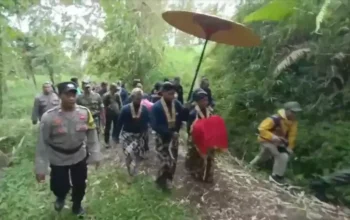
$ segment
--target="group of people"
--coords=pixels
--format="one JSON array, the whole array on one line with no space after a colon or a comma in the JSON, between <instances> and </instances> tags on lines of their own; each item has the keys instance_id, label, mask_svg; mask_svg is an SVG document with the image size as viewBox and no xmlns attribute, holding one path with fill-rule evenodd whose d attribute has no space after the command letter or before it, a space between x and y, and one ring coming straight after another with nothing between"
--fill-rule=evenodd
<instances>
[{"instance_id":1,"label":"group of people","mask_svg":"<svg viewBox=\"0 0 350 220\"><path fill-rule=\"evenodd\" d=\"M213 182L214 147L204 157L199 151L192 138L193 125L199 120L211 117L215 106L207 78L202 78L199 88L194 91L191 100L184 104L183 91L179 77L171 81L167 79L157 83L149 94L144 93L141 81L136 79L132 84L132 89L129 94L122 82L110 83L102 82L99 88L95 87L88 81L83 81L80 88L76 77L69 82L64 82L57 85L57 95L53 90L53 85L49 82L43 83L43 93L35 98L32 116L33 125L40 121L39 141L36 152L36 177L38 182L44 181L50 165L50 188L56 197L55 208L58 212L64 207L66 195L72 187L73 213L77 215L85 214L81 202L85 194L87 174L87 164L99 164L102 158L99 136L104 125L104 140L106 147L110 147L110 136L115 143L121 142L126 158L126 164L130 176L136 175L138 167L149 148L148 144L151 131L155 132L155 149L160 162L156 182L156 186L165 191L170 190L176 169L179 144L179 132L183 125L187 123L188 145L188 152L186 157L185 166L193 177L204 182ZM260 152L249 165L254 166L273 157L274 163L270 181L280 185L284 184L284 176L290 156L293 154L297 132L297 121L296 114L302 110L298 102L287 102L277 113L263 120L258 128L258 140L260 144ZM328 185L324 179L314 182L313 186L320 196ZM347 182L348 172L344 172L330 177L334 182L340 175L344 176L342 183ZM146 100L152 103L152 107L142 104Z\"/></svg>"},{"instance_id":2,"label":"group of people","mask_svg":"<svg viewBox=\"0 0 350 220\"><path fill-rule=\"evenodd\" d=\"M155 132L155 149L160 162L156 183L159 188L165 191L169 190L175 173L178 154L179 138L179 132L184 122L187 122L187 129L190 138L192 125L196 120L210 116L214 105L212 99L208 81L206 77L202 79L201 87L194 91L193 98L190 102L183 104L183 90L178 77L171 81L165 78L163 82L156 83L150 94L144 93L140 80L133 80L132 89L129 94L121 82L107 84L103 81L98 89L90 81L84 80L80 87L77 79L72 77L71 81L57 84L57 93L50 81L43 84L43 93L35 97L32 118L33 125L40 121L39 139L36 152L36 178L39 183L45 181L45 176L50 173L47 167L51 167L50 178L50 187L56 198L54 207L58 211L63 209L68 192L72 188L73 213L77 215L84 215L84 210L81 203L85 193L87 174L87 164L94 164L98 166L102 159L99 137L104 125L104 140L107 148L110 147L110 137L117 143L121 142L126 158L126 163L130 176L136 175L138 166L149 149L148 143L151 129ZM204 181L212 181L212 156L204 158L199 155L193 142L189 141L191 147L186 160L186 166L194 176ZM152 103L151 107L142 104L145 100ZM203 162L193 162L202 160Z\"/></svg>"}]
</instances>

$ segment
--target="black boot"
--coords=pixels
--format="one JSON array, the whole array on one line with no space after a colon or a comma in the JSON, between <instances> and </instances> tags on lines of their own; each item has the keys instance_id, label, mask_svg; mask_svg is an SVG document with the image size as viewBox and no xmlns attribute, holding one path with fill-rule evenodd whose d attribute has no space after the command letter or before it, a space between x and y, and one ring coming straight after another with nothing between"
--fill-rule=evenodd
<instances>
[{"instance_id":1,"label":"black boot","mask_svg":"<svg viewBox=\"0 0 350 220\"><path fill-rule=\"evenodd\" d=\"M85 210L82 208L81 204L74 204L73 202L72 210L73 214L79 217L81 217L85 215Z\"/></svg>"},{"instance_id":2,"label":"black boot","mask_svg":"<svg viewBox=\"0 0 350 220\"><path fill-rule=\"evenodd\" d=\"M60 212L64 207L65 203L65 199L63 198L56 198L56 200L54 204L54 209L58 212Z\"/></svg>"},{"instance_id":3,"label":"black boot","mask_svg":"<svg viewBox=\"0 0 350 220\"><path fill-rule=\"evenodd\" d=\"M270 175L269 178L270 182L271 182L279 186L283 186L287 184L285 184L284 178L283 176L275 175Z\"/></svg>"},{"instance_id":4,"label":"black boot","mask_svg":"<svg viewBox=\"0 0 350 220\"><path fill-rule=\"evenodd\" d=\"M155 181L158 188L159 188L164 192L168 190L167 185L167 181L165 177L164 176L164 175L160 176L155 180L157 181Z\"/></svg>"}]
</instances>

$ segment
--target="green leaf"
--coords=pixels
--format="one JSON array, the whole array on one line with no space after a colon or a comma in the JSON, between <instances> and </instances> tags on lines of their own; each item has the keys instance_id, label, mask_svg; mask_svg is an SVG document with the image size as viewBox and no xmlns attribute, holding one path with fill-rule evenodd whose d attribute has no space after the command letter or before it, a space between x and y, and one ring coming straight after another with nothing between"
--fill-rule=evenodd
<instances>
[{"instance_id":1,"label":"green leaf","mask_svg":"<svg viewBox=\"0 0 350 220\"><path fill-rule=\"evenodd\" d=\"M319 31L321 24L323 21L325 15L327 11L327 8L331 2L330 0L325 0L325 1L322 6L320 11L319 12L319 13L316 18L316 28L314 32L317 33L319 33Z\"/></svg>"},{"instance_id":2,"label":"green leaf","mask_svg":"<svg viewBox=\"0 0 350 220\"><path fill-rule=\"evenodd\" d=\"M262 7L256 11L248 15L244 18L244 22L262 21L266 20L273 21L279 21L283 19L292 13L296 4L296 0L273 0L268 4Z\"/></svg>"}]
</instances>

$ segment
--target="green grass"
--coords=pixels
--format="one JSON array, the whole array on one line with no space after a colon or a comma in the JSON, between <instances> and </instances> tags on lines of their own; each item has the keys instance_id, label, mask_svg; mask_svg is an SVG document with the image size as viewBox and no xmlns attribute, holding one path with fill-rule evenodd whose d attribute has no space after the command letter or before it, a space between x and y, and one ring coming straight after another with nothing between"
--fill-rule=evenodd
<instances>
[{"instance_id":1,"label":"green grass","mask_svg":"<svg viewBox=\"0 0 350 220\"><path fill-rule=\"evenodd\" d=\"M5 104L4 112L5 118L0 120L0 137L9 137L0 143L0 150L7 152L11 152L15 149L15 155L12 166L6 169L0 183L0 220L12 220L17 219L30 220L77 219L71 214L70 207L70 202L67 203L68 207L59 214L53 210L53 205L54 197L50 191L48 183L42 184L37 183L34 176L34 155L37 138L38 126L32 126L30 120L30 114L34 96L37 92L29 81L18 81L9 83L9 90L4 99ZM157 190L153 181L148 176L139 176L133 184L129 185L126 180L127 176L125 170L113 164L107 164L96 170L91 167L89 172L87 194L83 203L87 210L88 216L84 219L123 220L131 220L135 219L152 220L160 219L177 220L196 219L191 209L172 200L169 196ZM39 83L47 80L42 77L38 77ZM67 197L67 202L71 199Z\"/></svg>"},{"instance_id":2,"label":"green grass","mask_svg":"<svg viewBox=\"0 0 350 220\"><path fill-rule=\"evenodd\" d=\"M150 178L140 175L132 185L127 184L127 174L121 169L109 166L97 170L91 169L88 182L87 194L84 202L88 215L86 219L104 219L109 220L116 219L120 220L139 219L149 220L160 219L180 220L195 219L189 209L171 200L168 195L164 194L155 188L154 183ZM20 219L36 220L39 219L45 220L58 219L67 220L76 218L71 215L70 206L70 202L66 203L68 207L59 214L53 210L53 206L54 196L49 192L49 183L41 184L36 184L33 173L33 162L29 159L25 159L18 165L6 170L4 180L0 185L1 190L0 201L0 207L1 219L5 220ZM71 199L67 197L67 202Z\"/></svg>"}]
</instances>

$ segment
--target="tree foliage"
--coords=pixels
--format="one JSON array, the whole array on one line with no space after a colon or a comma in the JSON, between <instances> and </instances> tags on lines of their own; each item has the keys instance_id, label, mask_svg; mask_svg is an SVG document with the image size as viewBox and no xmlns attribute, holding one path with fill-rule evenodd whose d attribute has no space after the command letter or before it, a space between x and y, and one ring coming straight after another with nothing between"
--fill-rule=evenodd
<instances>
[{"instance_id":1,"label":"tree foliage","mask_svg":"<svg viewBox=\"0 0 350 220\"><path fill-rule=\"evenodd\" d=\"M156 68L160 61L162 54L163 46L161 42L163 37L161 32L155 33L149 29L156 24L153 23L159 20L159 15L153 12L149 6L142 3L142 1L129 1L125 3L113 1L101 1L102 7L105 9L106 15L104 30L105 28L106 36L100 41L96 41L89 46L88 53L88 63L85 69L86 73L97 75L110 79L122 79L129 82L134 78L139 78L145 82L149 77L149 73ZM140 2L141 4L135 4Z\"/></svg>"},{"instance_id":2,"label":"tree foliage","mask_svg":"<svg viewBox=\"0 0 350 220\"><path fill-rule=\"evenodd\" d=\"M209 57L217 61L208 67L208 75L215 85L213 93L218 100L218 108L227 121L231 135L232 148L239 157L245 155L245 159L250 160L259 151L255 133L256 129L261 120L270 115L286 101L299 101L305 110L300 116L299 129L294 159L291 164L290 177L305 183L316 175L321 175L341 169L349 167L350 143L348 138L350 97L349 88L349 56L350 52L349 35L349 5L346 0L322 1L301 1L295 0L295 7L285 11L284 16L275 17L271 19L270 15L279 10L277 2L248 0L241 4L234 19L240 21L245 20L256 21L248 24L251 28L261 36L263 42L260 47L247 49L218 46Z\"/></svg>"}]
</instances>

